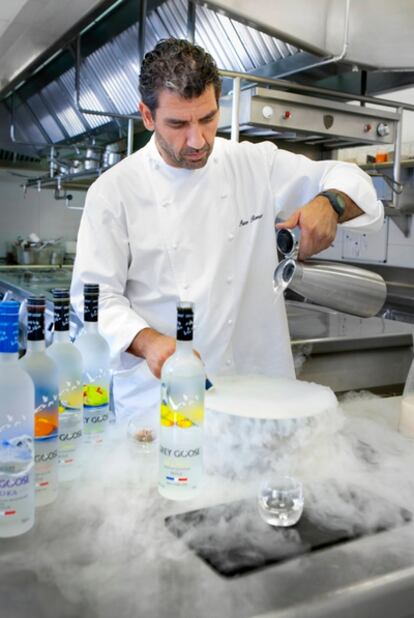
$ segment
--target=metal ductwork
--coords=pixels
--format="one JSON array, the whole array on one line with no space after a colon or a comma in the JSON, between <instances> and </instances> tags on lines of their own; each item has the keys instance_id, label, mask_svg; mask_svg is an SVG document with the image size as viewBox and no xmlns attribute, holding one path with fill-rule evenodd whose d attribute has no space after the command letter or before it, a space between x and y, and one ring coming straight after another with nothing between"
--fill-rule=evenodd
<instances>
[{"instance_id":1,"label":"metal ductwork","mask_svg":"<svg viewBox=\"0 0 414 618\"><path fill-rule=\"evenodd\" d=\"M116 138L119 132L126 134L127 126L122 120L137 114L138 93L137 88L139 70L138 43L141 32L136 2L127 0L116 4L104 29L107 40L98 46L94 45L94 25L78 36L67 41L64 47L48 65L20 85L0 103L0 146L7 150L34 154L51 145L69 143L98 134L103 127L109 127L112 132L107 140ZM195 41L210 50L220 68L245 72L252 72L264 65L277 62L300 53L295 47L203 6L196 6L194 29ZM164 2L149 3L145 23L145 49L151 49L159 39L171 36L186 37L188 25L188 0L168 0ZM123 24L117 26L117 32L110 36L113 17ZM94 113L83 113L86 108ZM12 132L5 130L11 124ZM50 80L52 72L58 73ZM103 38L97 25L99 37ZM117 10L122 14L118 19Z\"/></svg>"},{"instance_id":2,"label":"metal ductwork","mask_svg":"<svg viewBox=\"0 0 414 618\"><path fill-rule=\"evenodd\" d=\"M414 21L414 3L410 0L349 0L349 15L347 15L347 0L271 0L211 0L208 4L248 23L255 22L260 29L283 40L289 41L296 46L325 58L332 58L341 54L343 48L344 36L347 30L347 46L345 59L350 63L363 67L393 70L414 69L412 34L412 25Z\"/></svg>"}]
</instances>

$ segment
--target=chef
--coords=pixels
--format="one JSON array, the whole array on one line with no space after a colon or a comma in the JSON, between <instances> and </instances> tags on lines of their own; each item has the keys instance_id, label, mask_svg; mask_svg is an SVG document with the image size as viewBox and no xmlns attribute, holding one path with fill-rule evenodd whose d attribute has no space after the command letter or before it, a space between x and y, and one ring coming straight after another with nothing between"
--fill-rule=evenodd
<instances>
[{"instance_id":1,"label":"chef","mask_svg":"<svg viewBox=\"0 0 414 618\"><path fill-rule=\"evenodd\" d=\"M82 312L82 289L85 282L100 283L100 330L111 346L116 414L122 416L158 401L160 369L175 348L176 306L179 299L195 304L195 347L205 363L207 374L253 372L276 376L295 377L284 300L275 300L272 279L277 260L275 244L275 217L283 220L282 226L301 229L301 259L327 248L334 239L338 226L366 233L380 230L384 214L369 177L354 165L335 161L316 161L282 150L270 142L236 143L216 136L219 117L220 78L215 62L207 52L185 40L169 39L160 42L144 57L140 77L140 111L144 125L153 134L148 144L100 176L88 190L79 232L71 296L77 311Z\"/></svg>"}]
</instances>

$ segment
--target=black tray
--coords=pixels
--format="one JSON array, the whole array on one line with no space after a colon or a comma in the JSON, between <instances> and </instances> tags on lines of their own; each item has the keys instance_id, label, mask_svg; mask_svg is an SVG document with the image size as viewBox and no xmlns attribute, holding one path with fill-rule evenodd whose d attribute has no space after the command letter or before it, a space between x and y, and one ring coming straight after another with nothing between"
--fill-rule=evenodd
<instances>
[{"instance_id":1,"label":"black tray","mask_svg":"<svg viewBox=\"0 0 414 618\"><path fill-rule=\"evenodd\" d=\"M314 514L305 510L299 522L294 526L288 528L272 527L260 519L255 500L242 500L170 516L165 519L166 526L175 535L180 538L204 561L218 573L226 577L238 576L311 552L325 548L367 535L374 534L411 521L413 515L408 511L389 504L394 513L393 523L383 521L370 528L359 525L341 529L340 524L330 527L317 521ZM378 505L382 507L388 503L377 497ZM332 521L341 522L334 515ZM352 493L352 499L356 500L356 494Z\"/></svg>"}]
</instances>

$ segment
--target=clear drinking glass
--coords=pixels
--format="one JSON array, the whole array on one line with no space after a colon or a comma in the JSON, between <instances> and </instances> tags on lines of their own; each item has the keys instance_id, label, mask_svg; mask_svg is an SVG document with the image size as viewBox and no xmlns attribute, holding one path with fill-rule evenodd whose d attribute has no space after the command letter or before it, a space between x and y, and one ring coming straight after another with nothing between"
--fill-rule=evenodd
<instances>
[{"instance_id":1,"label":"clear drinking glass","mask_svg":"<svg viewBox=\"0 0 414 618\"><path fill-rule=\"evenodd\" d=\"M258 510L261 517L265 522L273 526L286 527L295 525L299 520L303 511L304 502L302 485L299 480L289 476L276 476L265 480L260 486L257 497Z\"/></svg>"},{"instance_id":2,"label":"clear drinking glass","mask_svg":"<svg viewBox=\"0 0 414 618\"><path fill-rule=\"evenodd\" d=\"M159 417L159 406L155 406L148 409L140 410L133 415L128 422L127 429L127 434L131 444L140 452L145 453L153 452L156 447L158 441Z\"/></svg>"}]
</instances>

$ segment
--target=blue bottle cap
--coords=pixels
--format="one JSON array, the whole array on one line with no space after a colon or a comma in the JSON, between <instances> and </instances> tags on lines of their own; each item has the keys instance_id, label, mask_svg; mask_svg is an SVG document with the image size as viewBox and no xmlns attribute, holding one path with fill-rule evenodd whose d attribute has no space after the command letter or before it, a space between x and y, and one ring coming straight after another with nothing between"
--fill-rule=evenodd
<instances>
[{"instance_id":1,"label":"blue bottle cap","mask_svg":"<svg viewBox=\"0 0 414 618\"><path fill-rule=\"evenodd\" d=\"M15 301L6 301L0 303L0 353L18 353L18 323L19 303Z\"/></svg>"},{"instance_id":2,"label":"blue bottle cap","mask_svg":"<svg viewBox=\"0 0 414 618\"><path fill-rule=\"evenodd\" d=\"M19 311L20 305L17 301L3 301L5 302L0 302L0 315L6 316L8 315L15 316L13 315L18 315Z\"/></svg>"}]
</instances>

